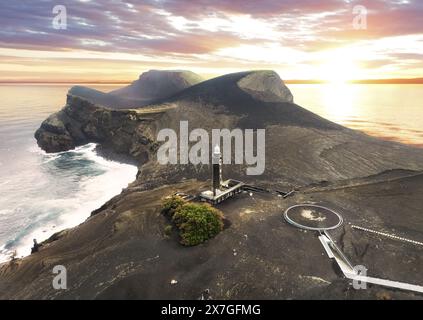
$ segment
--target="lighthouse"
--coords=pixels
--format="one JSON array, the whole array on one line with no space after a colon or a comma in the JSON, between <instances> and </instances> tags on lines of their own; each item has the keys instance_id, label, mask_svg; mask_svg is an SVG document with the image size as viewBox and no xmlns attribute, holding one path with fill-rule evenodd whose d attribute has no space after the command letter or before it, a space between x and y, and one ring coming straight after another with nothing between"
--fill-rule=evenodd
<instances>
[{"instance_id":1,"label":"lighthouse","mask_svg":"<svg viewBox=\"0 0 423 320\"><path fill-rule=\"evenodd\" d=\"M225 181L223 181L222 176L222 167L223 161L222 156L219 145L216 145L213 150L212 155L212 179L211 190L206 190L201 192L199 196L202 201L206 201L214 205L216 205L237 194L243 191L244 183L240 181L232 179L228 179Z\"/></svg>"},{"instance_id":2,"label":"lighthouse","mask_svg":"<svg viewBox=\"0 0 423 320\"><path fill-rule=\"evenodd\" d=\"M221 189L220 188L222 180L222 156L221 154L219 145L216 145L213 152L212 159L212 184L213 196L215 197L217 193L217 191Z\"/></svg>"}]
</instances>

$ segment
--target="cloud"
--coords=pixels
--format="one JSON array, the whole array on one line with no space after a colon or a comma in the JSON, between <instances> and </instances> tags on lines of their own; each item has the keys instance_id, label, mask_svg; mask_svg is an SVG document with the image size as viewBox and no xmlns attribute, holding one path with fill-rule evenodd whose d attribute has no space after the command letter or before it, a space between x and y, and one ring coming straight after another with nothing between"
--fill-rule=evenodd
<instances>
[{"instance_id":1,"label":"cloud","mask_svg":"<svg viewBox=\"0 0 423 320\"><path fill-rule=\"evenodd\" d=\"M199 63L223 60L234 65L244 66L247 62L255 66L298 64L314 61L320 52L353 45L366 47L370 56L382 63L389 63L389 57L396 53L415 54L416 40L410 40L400 52L385 46L384 55L379 47L374 55L372 42L385 44L384 39L420 34L423 23L423 1L393 0L388 1L376 0L329 0L325 1L305 0L286 0L282 1L268 0L195 0L91 0L79 1L64 0L59 3L67 7L68 25L66 30L55 30L52 25L53 16L52 9L58 2L47 0L2 1L0 13L0 47L43 51L72 52L82 51L116 54L141 55L153 58L174 57L181 59L197 59ZM364 30L354 30L351 23L354 18L353 9L355 5L364 5L368 12L367 21L368 27ZM268 50L270 54L263 54L263 50Z\"/></svg>"},{"instance_id":2,"label":"cloud","mask_svg":"<svg viewBox=\"0 0 423 320\"><path fill-rule=\"evenodd\" d=\"M237 41L242 42L243 38L268 38L269 34L274 37L274 41L293 41L290 45L303 47L316 45L316 38L326 44L349 40L416 33L421 29L423 13L423 5L418 2L400 5L398 1L347 2L331 0L327 1L301 0L276 1L272 0L253 1L247 0L219 0L209 1L163 0L129 1L95 0L83 2L71 1L61 1L67 7L68 19L68 30L55 30L52 26L54 2L45 0L34 2L29 0L4 2L1 6L0 17L1 24L0 39L3 46L34 48L38 47L43 48L48 47L52 50L62 50L70 48L92 50L117 50L188 53L190 48L195 53L219 49L221 44L230 44ZM364 32L358 32L352 29L352 8L357 3L366 3L369 12L368 21L368 29ZM184 24L175 24L175 19L186 19ZM217 30L210 31L210 24ZM247 15L244 19L238 15ZM208 36L210 45L205 40Z\"/></svg>"}]
</instances>

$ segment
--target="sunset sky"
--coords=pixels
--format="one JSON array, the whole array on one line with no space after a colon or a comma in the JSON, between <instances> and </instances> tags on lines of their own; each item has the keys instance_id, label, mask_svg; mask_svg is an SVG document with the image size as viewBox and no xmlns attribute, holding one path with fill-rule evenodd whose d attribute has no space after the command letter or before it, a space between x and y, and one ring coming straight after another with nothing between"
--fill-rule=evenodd
<instances>
[{"instance_id":1,"label":"sunset sky","mask_svg":"<svg viewBox=\"0 0 423 320\"><path fill-rule=\"evenodd\" d=\"M230 0L191 0L150 0L140 1L111 0L49 1L18 0L14 1L2 1L0 5L0 81L130 81L135 79L144 71L151 69L188 69L210 78L225 73L254 69L272 69L278 72L282 79L312 79L337 80L388 78L423 78L423 1L416 0L366 1L330 0L326 1L304 0ZM65 5L67 12L67 30L55 29L52 22L55 15L52 10L55 5ZM353 29L353 20L357 15L352 10L357 4L367 8L367 29Z\"/></svg>"}]
</instances>

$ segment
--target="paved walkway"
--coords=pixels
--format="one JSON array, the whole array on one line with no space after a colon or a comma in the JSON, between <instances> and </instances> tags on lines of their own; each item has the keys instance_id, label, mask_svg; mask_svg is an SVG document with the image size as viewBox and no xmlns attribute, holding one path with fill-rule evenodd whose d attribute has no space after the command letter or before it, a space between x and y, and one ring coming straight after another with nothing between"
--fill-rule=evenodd
<instances>
[{"instance_id":1,"label":"paved walkway","mask_svg":"<svg viewBox=\"0 0 423 320\"><path fill-rule=\"evenodd\" d=\"M346 278L356 281L365 282L388 287L417 292L423 293L423 286L416 285L407 283L372 277L369 277L358 274L357 270L355 269L340 249L336 245L327 232L325 232L319 236L319 240L320 240L326 252L330 258L335 260Z\"/></svg>"}]
</instances>

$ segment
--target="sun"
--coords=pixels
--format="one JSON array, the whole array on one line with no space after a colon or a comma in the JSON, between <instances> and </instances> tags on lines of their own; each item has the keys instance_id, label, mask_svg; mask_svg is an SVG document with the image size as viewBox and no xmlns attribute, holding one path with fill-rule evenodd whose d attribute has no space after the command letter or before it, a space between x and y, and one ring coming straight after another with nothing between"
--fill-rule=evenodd
<instances>
[{"instance_id":1,"label":"sun","mask_svg":"<svg viewBox=\"0 0 423 320\"><path fill-rule=\"evenodd\" d=\"M354 56L344 51L335 51L327 55L321 64L319 68L320 79L332 83L346 83L351 80L358 79L361 71L356 61Z\"/></svg>"},{"instance_id":2,"label":"sun","mask_svg":"<svg viewBox=\"0 0 423 320\"><path fill-rule=\"evenodd\" d=\"M322 79L332 83L345 83L355 78L356 68L354 64L350 61L341 58L326 63L326 64L322 65Z\"/></svg>"}]
</instances>

